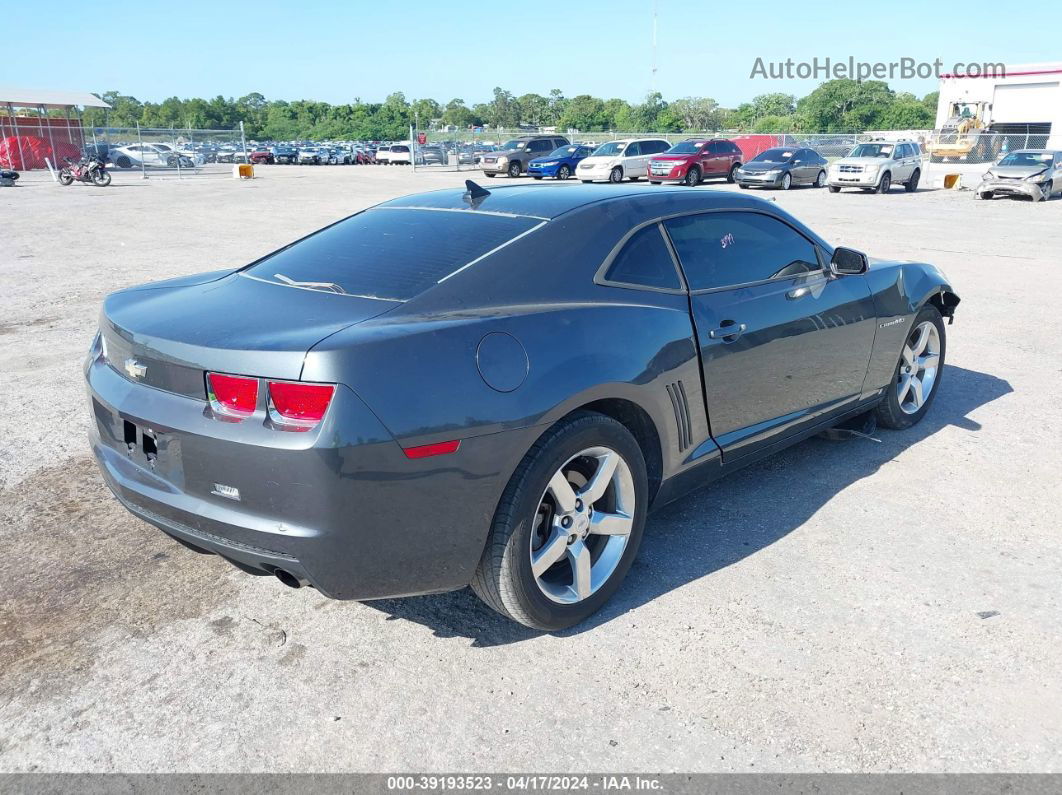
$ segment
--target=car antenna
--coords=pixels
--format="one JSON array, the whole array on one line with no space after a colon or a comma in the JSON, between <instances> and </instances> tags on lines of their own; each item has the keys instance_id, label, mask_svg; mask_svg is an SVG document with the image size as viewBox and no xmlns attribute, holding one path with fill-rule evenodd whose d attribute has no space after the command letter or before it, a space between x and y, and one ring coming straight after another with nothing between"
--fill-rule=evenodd
<instances>
[{"instance_id":1,"label":"car antenna","mask_svg":"<svg viewBox=\"0 0 1062 795\"><path fill-rule=\"evenodd\" d=\"M465 180L466 191L462 198L470 205L472 209L476 209L487 196L491 195L490 191L470 180Z\"/></svg>"}]
</instances>

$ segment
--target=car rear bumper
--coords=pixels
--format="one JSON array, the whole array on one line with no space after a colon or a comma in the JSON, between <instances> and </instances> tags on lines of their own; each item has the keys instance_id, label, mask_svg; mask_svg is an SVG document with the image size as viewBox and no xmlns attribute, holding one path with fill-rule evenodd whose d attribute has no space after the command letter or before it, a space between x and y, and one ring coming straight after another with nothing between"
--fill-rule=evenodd
<instances>
[{"instance_id":1,"label":"car rear bumper","mask_svg":"<svg viewBox=\"0 0 1062 795\"><path fill-rule=\"evenodd\" d=\"M252 574L273 574L280 570L336 599L370 599L444 591L464 587L473 577L495 510L510 473L534 439L534 428L464 439L455 454L410 460L375 416L351 390L340 386L323 422L306 433L276 431L252 420L229 424L212 417L204 401L155 389L126 379L97 355L86 366L91 417L89 441L107 484L127 510L190 547L217 554ZM157 451L153 460L148 451L148 437Z\"/></svg>"},{"instance_id":2,"label":"car rear bumper","mask_svg":"<svg viewBox=\"0 0 1062 795\"><path fill-rule=\"evenodd\" d=\"M991 179L982 181L976 190L977 194L990 193L1005 195L1016 195L1027 196L1038 201L1042 199L1045 194L1039 183L1016 179L1012 180Z\"/></svg>"}]
</instances>

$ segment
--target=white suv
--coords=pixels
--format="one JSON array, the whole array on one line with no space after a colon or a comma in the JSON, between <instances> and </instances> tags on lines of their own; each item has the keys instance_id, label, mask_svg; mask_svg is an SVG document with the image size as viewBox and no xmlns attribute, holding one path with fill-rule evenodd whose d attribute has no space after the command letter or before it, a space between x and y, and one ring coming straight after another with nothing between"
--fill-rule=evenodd
<instances>
[{"instance_id":1,"label":"white suv","mask_svg":"<svg viewBox=\"0 0 1062 795\"><path fill-rule=\"evenodd\" d=\"M620 182L625 178L629 178L633 181L646 177L649 160L655 155L670 149L670 143L662 139L627 139L608 142L601 145L589 156L579 163L576 170L576 176L585 183L596 181Z\"/></svg>"},{"instance_id":2,"label":"white suv","mask_svg":"<svg viewBox=\"0 0 1062 795\"><path fill-rule=\"evenodd\" d=\"M837 193L843 187L853 187L872 192L887 193L895 182L903 184L907 192L915 192L922 172L922 154L919 144L905 140L892 141L876 141L858 144L848 155L830 165L827 180L830 192Z\"/></svg>"}]
</instances>

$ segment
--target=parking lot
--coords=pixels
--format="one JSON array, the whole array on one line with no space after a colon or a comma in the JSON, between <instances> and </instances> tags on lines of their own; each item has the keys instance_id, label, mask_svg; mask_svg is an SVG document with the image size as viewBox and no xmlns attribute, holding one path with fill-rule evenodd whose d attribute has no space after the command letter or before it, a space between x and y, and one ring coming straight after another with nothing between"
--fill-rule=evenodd
<instances>
[{"instance_id":1,"label":"parking lot","mask_svg":"<svg viewBox=\"0 0 1062 795\"><path fill-rule=\"evenodd\" d=\"M1062 459L1058 404L1062 392L1061 201L973 201L971 193L936 189L876 195L808 189L765 193L829 240L881 257L926 260L941 266L963 298L948 337L948 365L936 404L924 422L906 432L879 431L876 439L811 440L651 515L641 553L619 595L588 623L557 635L538 634L494 615L467 591L366 604L338 602L241 573L220 559L194 554L128 514L105 489L89 450L81 367L104 295L118 287L246 262L368 204L406 193L460 185L474 173L413 173L407 168L266 166L255 180L116 178L112 188L58 187L37 171L0 193L3 285L0 362L0 771L103 771L676 770L687 771L1062 771L1062 506L1057 485ZM714 183L690 190L727 191L737 186ZM510 181L482 180L492 190Z\"/></svg>"}]
</instances>

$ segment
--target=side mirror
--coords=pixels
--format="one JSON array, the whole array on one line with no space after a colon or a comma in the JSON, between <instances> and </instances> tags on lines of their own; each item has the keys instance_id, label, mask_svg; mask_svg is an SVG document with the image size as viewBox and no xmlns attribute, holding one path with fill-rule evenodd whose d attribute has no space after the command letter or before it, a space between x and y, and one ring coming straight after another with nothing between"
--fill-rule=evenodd
<instances>
[{"instance_id":1,"label":"side mirror","mask_svg":"<svg viewBox=\"0 0 1062 795\"><path fill-rule=\"evenodd\" d=\"M833 274L838 276L845 275L858 275L866 272L868 268L868 260L865 254L857 250L841 247L834 250L830 263L830 269Z\"/></svg>"}]
</instances>

